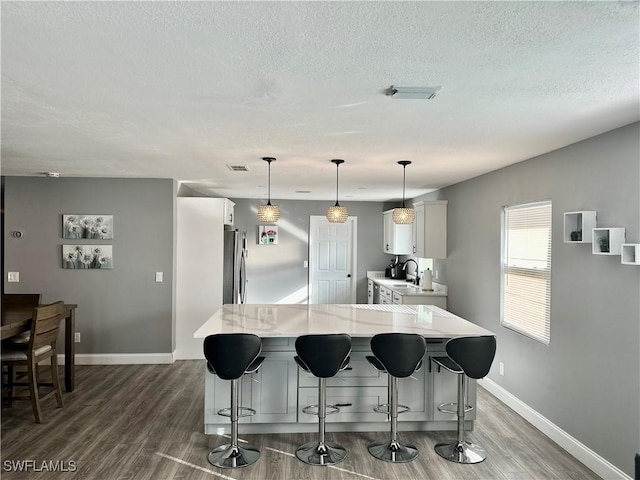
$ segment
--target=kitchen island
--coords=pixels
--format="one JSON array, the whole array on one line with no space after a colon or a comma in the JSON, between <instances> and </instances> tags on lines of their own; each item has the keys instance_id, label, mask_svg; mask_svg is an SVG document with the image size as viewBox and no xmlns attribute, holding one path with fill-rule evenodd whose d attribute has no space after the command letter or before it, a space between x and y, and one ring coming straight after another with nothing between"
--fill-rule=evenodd
<instances>
[{"instance_id":1,"label":"kitchen island","mask_svg":"<svg viewBox=\"0 0 640 480\"><path fill-rule=\"evenodd\" d=\"M456 376L433 366L429 357L443 355L446 340L457 336L478 335L493 335L491 332L433 305L369 305L365 304L343 305L259 305L225 305L194 333L194 337L203 339L208 335L222 333L254 333L262 338L265 361L256 375L243 377L240 389L241 405L255 409L257 415L241 418L244 433L262 433L313 432L317 430L317 416L302 414L302 408L317 402L317 379L305 372L299 370L294 360L296 337L308 334L346 333L352 336L353 345L349 368L327 382L327 403L340 405L340 413L327 417L327 431L379 431L388 429L385 415L372 412L374 405L387 402L387 376L370 366L365 357L371 354L369 344L371 337L378 333L400 332L421 334L427 341L427 352L423 366L413 377L399 381L399 402L410 407L411 411L401 415L398 424L399 430L456 430L456 416L437 411L438 404L456 400ZM227 417L219 416L216 411L229 406L229 383L207 372L205 382L205 396L204 429L206 434L228 433L230 425ZM475 405L475 381L469 381L469 404ZM467 428L473 429L475 410L467 416Z\"/></svg>"}]
</instances>

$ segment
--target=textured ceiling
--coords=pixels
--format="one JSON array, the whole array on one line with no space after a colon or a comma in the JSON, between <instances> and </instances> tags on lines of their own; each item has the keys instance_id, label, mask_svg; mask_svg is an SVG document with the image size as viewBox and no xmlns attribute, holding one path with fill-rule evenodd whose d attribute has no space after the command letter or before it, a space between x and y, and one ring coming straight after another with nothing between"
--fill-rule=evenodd
<instances>
[{"instance_id":1,"label":"textured ceiling","mask_svg":"<svg viewBox=\"0 0 640 480\"><path fill-rule=\"evenodd\" d=\"M53 170L64 176L144 177L175 178L216 196L259 198L266 196L267 166L259 157L272 155L279 160L272 165L272 198L332 199L335 195L335 168L329 159L342 157L347 162L340 167L340 197L345 200L389 200L401 196L402 170L395 162L404 158L415 162L407 168L407 198L526 159L639 120L639 4L635 1L578 2L2 2L2 175L36 175ZM381 92L390 86L443 86L437 98L429 101L392 99ZM231 172L226 165L247 165L250 172Z\"/></svg>"}]
</instances>

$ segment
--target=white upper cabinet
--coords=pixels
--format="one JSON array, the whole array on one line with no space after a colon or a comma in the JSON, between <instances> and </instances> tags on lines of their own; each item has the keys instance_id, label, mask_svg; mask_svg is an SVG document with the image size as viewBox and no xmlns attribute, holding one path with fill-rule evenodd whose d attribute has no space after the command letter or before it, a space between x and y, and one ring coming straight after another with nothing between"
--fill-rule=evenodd
<instances>
[{"instance_id":1,"label":"white upper cabinet","mask_svg":"<svg viewBox=\"0 0 640 480\"><path fill-rule=\"evenodd\" d=\"M447 201L427 201L414 203L414 208L416 212L416 218L413 224L413 245L412 252L416 257L423 258L444 259L447 255Z\"/></svg>"},{"instance_id":2,"label":"white upper cabinet","mask_svg":"<svg viewBox=\"0 0 640 480\"><path fill-rule=\"evenodd\" d=\"M224 199L224 225L234 226L234 209L235 203L228 199Z\"/></svg>"},{"instance_id":3,"label":"white upper cabinet","mask_svg":"<svg viewBox=\"0 0 640 480\"><path fill-rule=\"evenodd\" d=\"M383 251L386 253L398 255L408 255L413 253L413 225L409 224L394 224L392 217L392 210L383 212Z\"/></svg>"}]
</instances>

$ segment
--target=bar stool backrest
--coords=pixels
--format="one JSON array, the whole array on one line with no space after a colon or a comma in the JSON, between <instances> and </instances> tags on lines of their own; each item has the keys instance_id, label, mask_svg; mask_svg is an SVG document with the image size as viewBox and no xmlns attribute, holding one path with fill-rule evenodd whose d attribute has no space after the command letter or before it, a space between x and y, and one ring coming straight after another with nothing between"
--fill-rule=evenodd
<instances>
[{"instance_id":1,"label":"bar stool backrest","mask_svg":"<svg viewBox=\"0 0 640 480\"><path fill-rule=\"evenodd\" d=\"M335 376L338 372L351 351L352 342L350 336L346 334L328 334L324 335L304 335L297 338L295 344L297 354L315 377L322 378L329 378Z\"/></svg>"},{"instance_id":2,"label":"bar stool backrest","mask_svg":"<svg viewBox=\"0 0 640 480\"><path fill-rule=\"evenodd\" d=\"M495 336L477 336L475 337L460 337L449 340L446 345L446 351L448 356L459 365L467 376L474 379L479 379L484 377L488 374L496 353L496 340Z\"/></svg>"},{"instance_id":3,"label":"bar stool backrest","mask_svg":"<svg viewBox=\"0 0 640 480\"><path fill-rule=\"evenodd\" d=\"M401 378L405 378L411 376L424 356L426 351L426 340L420 335L416 334L394 333L385 333L375 335L370 341L372 352L375 356L383 365L389 374L394 377Z\"/></svg>"},{"instance_id":4,"label":"bar stool backrest","mask_svg":"<svg viewBox=\"0 0 640 480\"><path fill-rule=\"evenodd\" d=\"M224 380L236 380L243 376L246 370L261 353L261 339L257 335L240 333L238 334L217 334L207 336L204 341L203 348L205 357L218 376Z\"/></svg>"}]
</instances>

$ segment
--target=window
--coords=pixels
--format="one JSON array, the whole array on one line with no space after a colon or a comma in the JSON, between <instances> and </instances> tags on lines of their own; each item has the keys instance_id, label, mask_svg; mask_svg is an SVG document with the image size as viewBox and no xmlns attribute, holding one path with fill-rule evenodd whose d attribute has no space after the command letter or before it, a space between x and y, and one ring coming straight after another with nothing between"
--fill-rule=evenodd
<instances>
[{"instance_id":1,"label":"window","mask_svg":"<svg viewBox=\"0 0 640 480\"><path fill-rule=\"evenodd\" d=\"M550 323L552 204L548 201L504 208L503 219L501 324L506 327L544 343L550 344Z\"/></svg>"}]
</instances>

